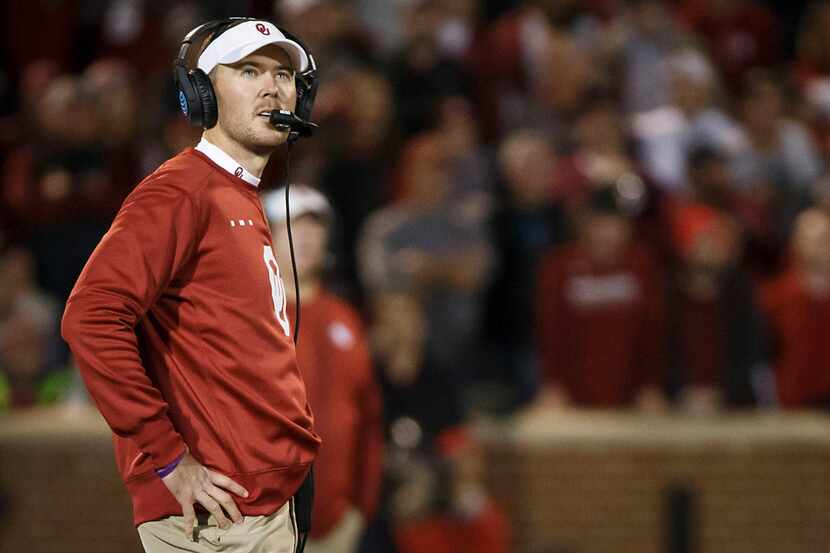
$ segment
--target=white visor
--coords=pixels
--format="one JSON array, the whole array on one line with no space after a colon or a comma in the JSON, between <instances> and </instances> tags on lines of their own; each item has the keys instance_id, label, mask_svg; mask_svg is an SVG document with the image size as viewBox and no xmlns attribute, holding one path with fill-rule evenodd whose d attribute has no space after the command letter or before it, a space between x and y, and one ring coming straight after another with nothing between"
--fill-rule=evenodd
<instances>
[{"instance_id":1,"label":"white visor","mask_svg":"<svg viewBox=\"0 0 830 553\"><path fill-rule=\"evenodd\" d=\"M290 186L290 209L292 220L304 215L309 214L330 218L333 214L331 206L325 196L310 186L299 184ZM273 222L282 221L286 219L285 198L285 188L283 187L263 195L263 204L268 219Z\"/></svg>"},{"instance_id":2,"label":"white visor","mask_svg":"<svg viewBox=\"0 0 830 553\"><path fill-rule=\"evenodd\" d=\"M300 73L307 69L309 64L307 55L299 44L285 37L272 23L265 21L247 21L236 25L221 34L209 44L199 57L197 67L207 74L220 64L232 64L237 62L266 45L275 44L281 47L288 55L291 61L293 69Z\"/></svg>"}]
</instances>

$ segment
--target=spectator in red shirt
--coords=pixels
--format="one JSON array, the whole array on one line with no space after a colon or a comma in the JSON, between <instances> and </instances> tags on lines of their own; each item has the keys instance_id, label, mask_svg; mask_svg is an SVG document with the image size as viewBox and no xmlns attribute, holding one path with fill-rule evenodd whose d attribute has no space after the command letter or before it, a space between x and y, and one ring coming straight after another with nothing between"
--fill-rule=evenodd
<instances>
[{"instance_id":1,"label":"spectator in red shirt","mask_svg":"<svg viewBox=\"0 0 830 553\"><path fill-rule=\"evenodd\" d=\"M395 541L399 553L507 553L510 549L510 526L504 511L489 495L483 485L484 461L480 449L464 427L454 427L446 430L437 437L435 444L439 459L432 477L426 479L431 489L425 493L415 493L404 486L398 490L400 515L405 515L405 520L399 522L395 532ZM425 499L428 505L421 505L421 509L407 510L406 506L413 506L411 500L417 498ZM413 479L408 486L419 486L425 480Z\"/></svg>"},{"instance_id":2,"label":"spectator in red shirt","mask_svg":"<svg viewBox=\"0 0 830 553\"><path fill-rule=\"evenodd\" d=\"M657 270L648 252L632 239L632 213L634 196L624 195L617 186L606 186L592 194L589 204L578 225L578 239L573 244L551 254L542 262L537 301L537 345L542 371L547 381L540 400L542 404L573 404L586 407L620 407L636 403L645 408L663 408L664 400L661 389L663 377L663 291Z\"/></svg>"},{"instance_id":3,"label":"spectator in red shirt","mask_svg":"<svg viewBox=\"0 0 830 553\"><path fill-rule=\"evenodd\" d=\"M691 27L694 32L701 35L710 53L727 83L736 90L747 71L755 67L771 65L779 60L780 50L775 16L769 8L757 0L687 0L681 4L680 12L681 18Z\"/></svg>"},{"instance_id":4,"label":"spectator in red shirt","mask_svg":"<svg viewBox=\"0 0 830 553\"><path fill-rule=\"evenodd\" d=\"M729 158L722 152L707 145L700 145L691 150L689 157L690 178L689 185L689 200L704 205L736 218L744 232L746 251L744 265L754 273L765 273L779 263L779 250L775 234L776 227L769 213L769 201L755 190L741 190L736 183Z\"/></svg>"},{"instance_id":5,"label":"spectator in red shirt","mask_svg":"<svg viewBox=\"0 0 830 553\"><path fill-rule=\"evenodd\" d=\"M678 389L680 407L689 414L707 414L724 407L746 406L754 403L753 376L762 365L763 350L759 309L756 304L751 280L740 268L738 226L725 214L702 204L687 203L674 207L672 219L672 233L680 266L675 277L670 312L671 373L673 382Z\"/></svg>"},{"instance_id":6,"label":"spectator in red shirt","mask_svg":"<svg viewBox=\"0 0 830 553\"><path fill-rule=\"evenodd\" d=\"M301 317L298 332L297 355L315 418L315 427L323 440L315 466L316 500L313 513L314 525L306 549L307 553L355 553L366 522L373 517L377 508L382 472L383 439L380 397L373 373L367 338L359 315L353 308L327 290L323 281L330 224L333 214L329 203L321 193L305 185L292 186L290 193L292 223L301 302ZM285 206L285 188L265 195L264 204L273 234L280 266L291 272ZM294 311L296 295L289 276L285 293L289 303L289 317Z\"/></svg>"},{"instance_id":7,"label":"spectator in red shirt","mask_svg":"<svg viewBox=\"0 0 830 553\"><path fill-rule=\"evenodd\" d=\"M774 354L773 361L776 374L777 394L781 405L786 408L829 407L830 403L830 342L827 338L827 330L830 325L830 214L824 210L811 209L802 213L797 219L792 238L793 262L790 268L764 288L762 298L763 304L774 338Z\"/></svg>"}]
</instances>

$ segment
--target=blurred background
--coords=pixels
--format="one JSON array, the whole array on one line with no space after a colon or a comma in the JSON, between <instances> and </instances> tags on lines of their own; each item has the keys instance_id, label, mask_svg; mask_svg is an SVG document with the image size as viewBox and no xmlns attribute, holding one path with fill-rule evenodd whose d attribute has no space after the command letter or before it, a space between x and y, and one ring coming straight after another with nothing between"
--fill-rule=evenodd
<instances>
[{"instance_id":1,"label":"blurred background","mask_svg":"<svg viewBox=\"0 0 830 553\"><path fill-rule=\"evenodd\" d=\"M130 190L169 157L196 143L200 134L179 114L170 72L181 38L201 21L234 15L269 18L306 41L320 68L320 88L313 114L321 130L290 151L290 180L325 193L335 212L325 267L326 286L360 313L383 405L385 456L377 508L358 547L361 552L559 552L824 552L830 550L830 115L830 2L739 0L282 0L274 1L3 0L0 72L0 550L139 552L126 495L116 475L107 431L94 413L58 328L64 302L84 264ZM285 159L279 156L266 171L266 187L283 185Z\"/></svg>"}]
</instances>

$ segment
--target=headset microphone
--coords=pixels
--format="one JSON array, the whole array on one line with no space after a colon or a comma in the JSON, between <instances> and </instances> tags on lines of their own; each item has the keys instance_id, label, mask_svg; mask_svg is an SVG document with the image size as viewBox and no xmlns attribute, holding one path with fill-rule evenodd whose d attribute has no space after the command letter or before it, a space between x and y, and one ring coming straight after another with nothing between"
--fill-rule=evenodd
<instances>
[{"instance_id":1,"label":"headset microphone","mask_svg":"<svg viewBox=\"0 0 830 553\"><path fill-rule=\"evenodd\" d=\"M294 113L286 110L273 110L270 114L269 120L271 125L282 131L289 131L298 133L300 137L306 137L311 136L318 125L310 121L306 121Z\"/></svg>"}]
</instances>

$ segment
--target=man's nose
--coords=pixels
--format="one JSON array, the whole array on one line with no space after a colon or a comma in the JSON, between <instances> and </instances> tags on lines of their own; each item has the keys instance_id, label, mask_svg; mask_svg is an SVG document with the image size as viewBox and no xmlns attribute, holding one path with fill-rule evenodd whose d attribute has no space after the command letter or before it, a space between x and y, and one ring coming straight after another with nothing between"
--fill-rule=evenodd
<instances>
[{"instance_id":1,"label":"man's nose","mask_svg":"<svg viewBox=\"0 0 830 553\"><path fill-rule=\"evenodd\" d=\"M264 78L266 81L264 85L264 92L266 96L273 96L279 98L280 94L279 80L277 76L269 73L270 74L266 74Z\"/></svg>"}]
</instances>

